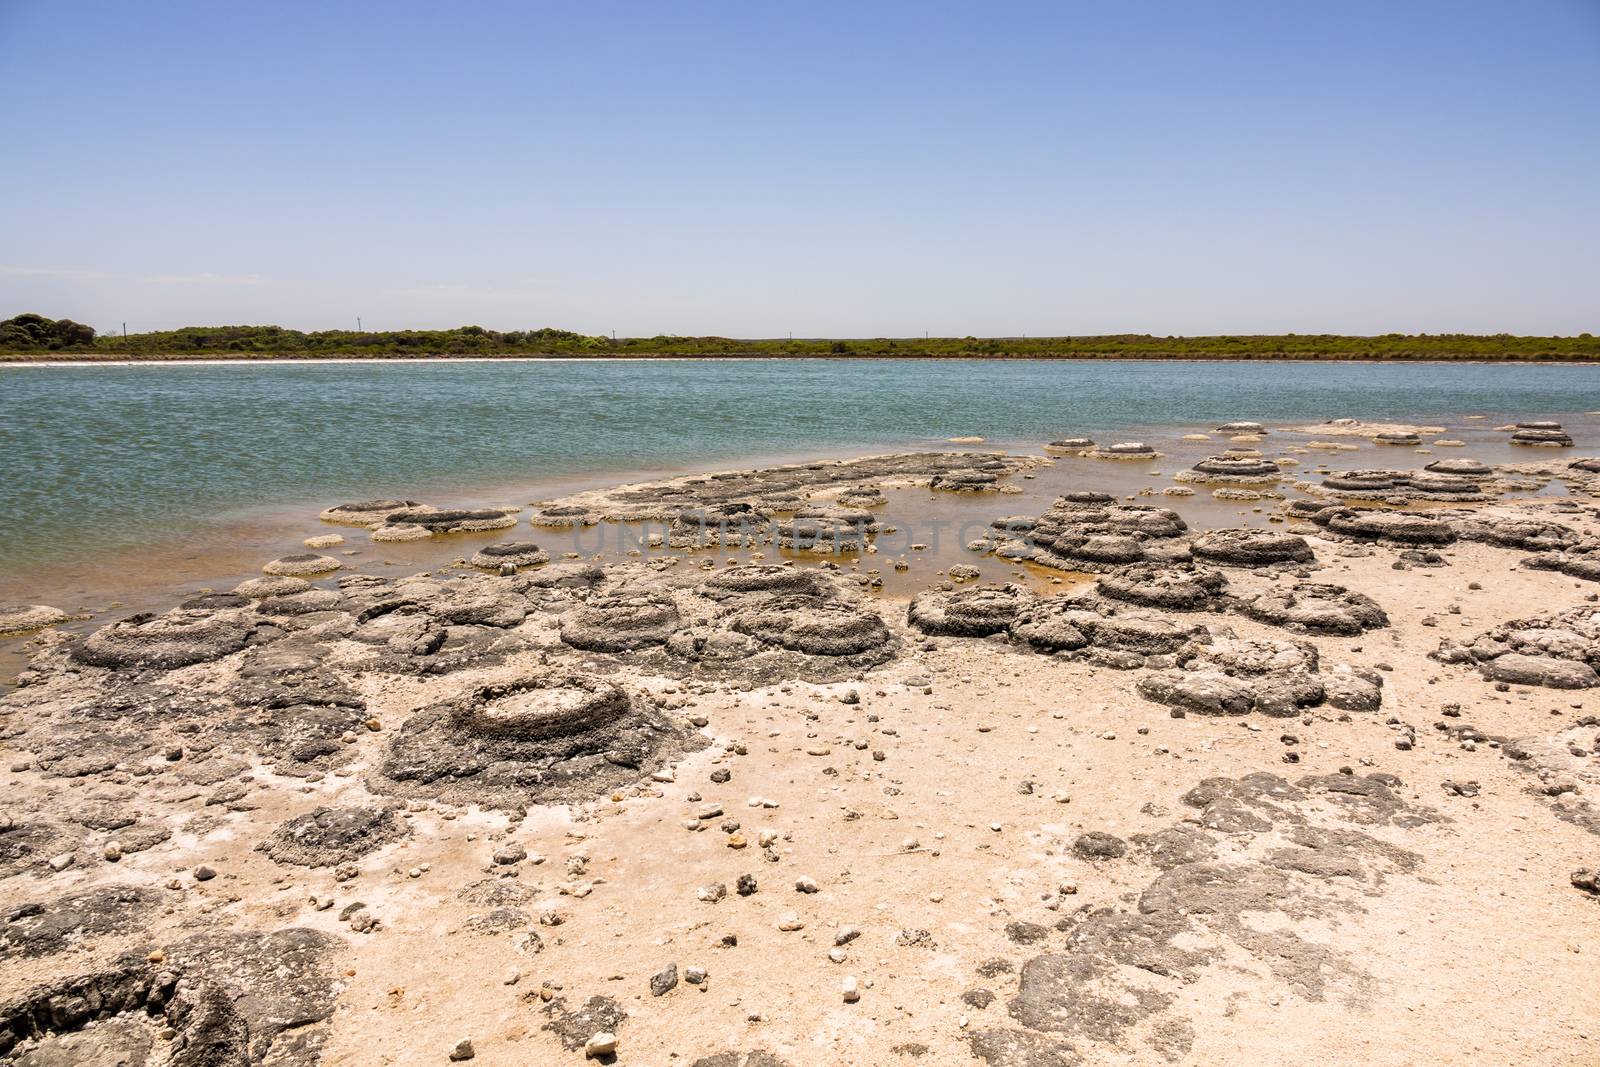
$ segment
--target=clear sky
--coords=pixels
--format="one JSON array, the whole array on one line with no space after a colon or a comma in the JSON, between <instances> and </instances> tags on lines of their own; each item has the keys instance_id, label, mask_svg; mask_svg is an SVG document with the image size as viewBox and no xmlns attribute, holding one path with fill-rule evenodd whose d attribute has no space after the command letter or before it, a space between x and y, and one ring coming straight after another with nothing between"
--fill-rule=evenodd
<instances>
[{"instance_id":1,"label":"clear sky","mask_svg":"<svg viewBox=\"0 0 1600 1067\"><path fill-rule=\"evenodd\" d=\"M1600 332L1600 0L925 2L293 2L0 0L0 318L24 309L130 331L226 321L328 327L558 326L592 333L762 336L1310 332Z\"/></svg>"}]
</instances>

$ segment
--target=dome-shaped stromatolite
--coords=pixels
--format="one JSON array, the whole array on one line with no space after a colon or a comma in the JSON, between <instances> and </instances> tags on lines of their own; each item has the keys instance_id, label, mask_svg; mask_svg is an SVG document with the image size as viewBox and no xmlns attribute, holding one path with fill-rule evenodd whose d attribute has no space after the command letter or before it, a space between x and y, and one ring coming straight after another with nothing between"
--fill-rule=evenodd
<instances>
[{"instance_id":1,"label":"dome-shaped stromatolite","mask_svg":"<svg viewBox=\"0 0 1600 1067\"><path fill-rule=\"evenodd\" d=\"M724 599L730 596L769 593L816 594L820 592L821 581L814 570L771 564L751 564L727 568L711 575L697 588L703 595L716 599Z\"/></svg>"},{"instance_id":2,"label":"dome-shaped stromatolite","mask_svg":"<svg viewBox=\"0 0 1600 1067\"><path fill-rule=\"evenodd\" d=\"M1584 458L1572 461L1568 465L1569 469L1586 473L1595 473L1600 474L1600 458Z\"/></svg>"},{"instance_id":3,"label":"dome-shaped stromatolite","mask_svg":"<svg viewBox=\"0 0 1600 1067\"><path fill-rule=\"evenodd\" d=\"M1520 426L1510 438L1510 444L1516 445L1542 447L1572 447L1574 443L1572 437L1558 427L1553 429L1541 428L1525 428Z\"/></svg>"},{"instance_id":4,"label":"dome-shaped stromatolite","mask_svg":"<svg viewBox=\"0 0 1600 1067\"><path fill-rule=\"evenodd\" d=\"M1188 644L1178 655L1180 669L1159 671L1140 680L1136 689L1149 700L1205 714L1243 714L1253 711L1274 716L1290 716L1329 700L1329 690L1319 672L1319 658L1315 648L1308 644L1267 640L1252 640L1224 637L1207 644ZM1339 693L1355 688L1340 677Z\"/></svg>"},{"instance_id":5,"label":"dome-shaped stromatolite","mask_svg":"<svg viewBox=\"0 0 1600 1067\"><path fill-rule=\"evenodd\" d=\"M283 823L258 848L277 863L308 867L329 867L354 861L383 846L410 834L411 826L397 817L392 807L373 807L354 806L338 808L321 807Z\"/></svg>"},{"instance_id":6,"label":"dome-shaped stromatolite","mask_svg":"<svg viewBox=\"0 0 1600 1067\"><path fill-rule=\"evenodd\" d=\"M514 527L517 521L514 514L504 509L490 508L486 509L421 509L392 512L385 521L386 526L420 526L434 533L479 532Z\"/></svg>"},{"instance_id":7,"label":"dome-shaped stromatolite","mask_svg":"<svg viewBox=\"0 0 1600 1067\"><path fill-rule=\"evenodd\" d=\"M1387 615L1375 601L1363 594L1353 592L1339 585L1304 583L1286 590L1265 592L1244 603L1241 609L1247 617L1273 625L1296 628L1315 633L1348 636L1389 625Z\"/></svg>"},{"instance_id":8,"label":"dome-shaped stromatolite","mask_svg":"<svg viewBox=\"0 0 1600 1067\"><path fill-rule=\"evenodd\" d=\"M1196 558L1204 561L1231 566L1252 566L1283 563L1311 563L1316 558L1309 544L1298 535L1250 529L1220 529L1203 534L1192 542L1191 551Z\"/></svg>"},{"instance_id":9,"label":"dome-shaped stromatolite","mask_svg":"<svg viewBox=\"0 0 1600 1067\"><path fill-rule=\"evenodd\" d=\"M425 526L413 523L387 523L372 529L371 540L382 543L402 543L429 540L433 537L433 532Z\"/></svg>"},{"instance_id":10,"label":"dome-shaped stromatolite","mask_svg":"<svg viewBox=\"0 0 1600 1067\"><path fill-rule=\"evenodd\" d=\"M1453 543L1459 535L1449 522L1414 513L1346 508L1323 510L1313 517L1313 522L1326 528L1331 533L1359 541L1380 541L1408 545L1443 545Z\"/></svg>"},{"instance_id":11,"label":"dome-shaped stromatolite","mask_svg":"<svg viewBox=\"0 0 1600 1067\"><path fill-rule=\"evenodd\" d=\"M1050 452L1073 453L1082 452L1095 447L1095 442L1089 437L1068 437L1049 442L1043 447Z\"/></svg>"},{"instance_id":12,"label":"dome-shaped stromatolite","mask_svg":"<svg viewBox=\"0 0 1600 1067\"><path fill-rule=\"evenodd\" d=\"M686 659L704 662L726 662L746 659L763 650L762 643L748 635L712 625L693 625L674 631L666 643L667 650L674 655Z\"/></svg>"},{"instance_id":13,"label":"dome-shaped stromatolite","mask_svg":"<svg viewBox=\"0 0 1600 1067\"><path fill-rule=\"evenodd\" d=\"M375 788L404 795L441 797L458 802L520 807L535 801L580 801L625 785L685 748L688 728L599 676L578 672L554 671L467 689L458 696L427 707L408 718L390 742L378 773L370 780Z\"/></svg>"},{"instance_id":14,"label":"dome-shaped stromatolite","mask_svg":"<svg viewBox=\"0 0 1600 1067\"><path fill-rule=\"evenodd\" d=\"M512 682L480 686L465 697L450 703L446 709L457 727L479 736L540 740L573 734L605 725L627 713L630 705L626 692L614 684L597 677L574 673L556 673L529 677Z\"/></svg>"},{"instance_id":15,"label":"dome-shaped stromatolite","mask_svg":"<svg viewBox=\"0 0 1600 1067\"><path fill-rule=\"evenodd\" d=\"M1105 446L1097 447L1085 453L1089 458L1116 459L1148 459L1159 458L1163 455L1145 442L1121 442Z\"/></svg>"},{"instance_id":16,"label":"dome-shaped stromatolite","mask_svg":"<svg viewBox=\"0 0 1600 1067\"><path fill-rule=\"evenodd\" d=\"M1524 566L1530 569L1559 572L1582 580L1600 582L1600 540L1590 540L1576 544L1563 551L1539 553L1532 555L1525 560Z\"/></svg>"},{"instance_id":17,"label":"dome-shaped stromatolite","mask_svg":"<svg viewBox=\"0 0 1600 1067\"><path fill-rule=\"evenodd\" d=\"M1179 563L1170 565L1134 565L1119 570L1099 579L1098 592L1105 597L1146 607L1170 610L1221 610L1220 599L1228 583L1221 573L1190 564Z\"/></svg>"},{"instance_id":18,"label":"dome-shaped stromatolite","mask_svg":"<svg viewBox=\"0 0 1600 1067\"><path fill-rule=\"evenodd\" d=\"M1559 523L1535 518L1501 518L1478 515L1470 515L1452 520L1451 526L1462 539L1496 545L1502 547L1536 552L1566 549L1580 542L1580 537L1574 529Z\"/></svg>"},{"instance_id":19,"label":"dome-shaped stromatolite","mask_svg":"<svg viewBox=\"0 0 1600 1067\"><path fill-rule=\"evenodd\" d=\"M1375 434L1373 439L1376 444L1398 446L1416 446L1421 444L1420 436L1415 433L1400 431L1391 431Z\"/></svg>"},{"instance_id":20,"label":"dome-shaped stromatolite","mask_svg":"<svg viewBox=\"0 0 1600 1067\"><path fill-rule=\"evenodd\" d=\"M1131 534L1078 534L1069 532L1056 537L1049 542L1048 555L1040 561L1068 569L1081 569L1090 571L1140 562L1147 558L1145 541Z\"/></svg>"},{"instance_id":21,"label":"dome-shaped stromatolite","mask_svg":"<svg viewBox=\"0 0 1600 1067\"><path fill-rule=\"evenodd\" d=\"M484 569L498 570L508 564L519 569L545 563L550 559L549 552L532 542L501 542L480 548L469 561L472 566Z\"/></svg>"},{"instance_id":22,"label":"dome-shaped stromatolite","mask_svg":"<svg viewBox=\"0 0 1600 1067\"><path fill-rule=\"evenodd\" d=\"M1267 485L1283 477L1283 472L1278 465L1257 455L1225 455L1213 456L1196 463L1190 470L1179 472L1175 477L1177 481L1225 485Z\"/></svg>"},{"instance_id":23,"label":"dome-shaped stromatolite","mask_svg":"<svg viewBox=\"0 0 1600 1067\"><path fill-rule=\"evenodd\" d=\"M597 597L559 619L560 637L567 644L587 651L612 653L625 652L663 643L682 623L671 597L653 592L611 594Z\"/></svg>"},{"instance_id":24,"label":"dome-shaped stromatolite","mask_svg":"<svg viewBox=\"0 0 1600 1067\"><path fill-rule=\"evenodd\" d=\"M1266 428L1258 422L1238 421L1223 424L1215 428L1216 432L1235 434L1261 435L1267 432Z\"/></svg>"},{"instance_id":25,"label":"dome-shaped stromatolite","mask_svg":"<svg viewBox=\"0 0 1600 1067\"><path fill-rule=\"evenodd\" d=\"M1484 500L1493 499L1494 494L1485 491L1482 479L1445 474L1437 474L1425 471L1412 476L1408 487L1410 495L1418 499L1426 499L1452 501L1457 500Z\"/></svg>"},{"instance_id":26,"label":"dome-shaped stromatolite","mask_svg":"<svg viewBox=\"0 0 1600 1067\"><path fill-rule=\"evenodd\" d=\"M883 620L873 612L844 603L826 601L806 596L779 596L738 611L729 621L730 628L767 644L810 655L845 656L869 652L886 644L891 637Z\"/></svg>"},{"instance_id":27,"label":"dome-shaped stromatolite","mask_svg":"<svg viewBox=\"0 0 1600 1067\"><path fill-rule=\"evenodd\" d=\"M1019 611L1035 602L1038 598L1020 586L1009 584L997 587L983 587L952 591L928 590L914 597L908 609L907 622L926 633L945 636L982 637L1007 631Z\"/></svg>"},{"instance_id":28,"label":"dome-shaped stromatolite","mask_svg":"<svg viewBox=\"0 0 1600 1067\"><path fill-rule=\"evenodd\" d=\"M262 565L262 572L271 576L299 576L325 574L338 570L342 565L340 561L324 555L309 553L286 555Z\"/></svg>"},{"instance_id":29,"label":"dome-shaped stromatolite","mask_svg":"<svg viewBox=\"0 0 1600 1067\"><path fill-rule=\"evenodd\" d=\"M414 500L383 499L347 503L328 508L319 514L321 521L337 524L361 527L374 527L380 525L393 513L424 508L422 504Z\"/></svg>"},{"instance_id":30,"label":"dome-shaped stromatolite","mask_svg":"<svg viewBox=\"0 0 1600 1067\"><path fill-rule=\"evenodd\" d=\"M1081 602L1069 597L1049 597L1040 600L1018 611L1009 628L1012 637L1038 650L1047 652L1072 651L1088 647L1089 641L1088 628L1099 616Z\"/></svg>"},{"instance_id":31,"label":"dome-shaped stromatolite","mask_svg":"<svg viewBox=\"0 0 1600 1067\"><path fill-rule=\"evenodd\" d=\"M58 624L69 620L70 616L61 610L45 605L0 605L0 635L19 634Z\"/></svg>"},{"instance_id":32,"label":"dome-shaped stromatolite","mask_svg":"<svg viewBox=\"0 0 1600 1067\"><path fill-rule=\"evenodd\" d=\"M589 508L581 505L565 504L554 504L546 506L534 508L530 515L530 523L535 526L554 528L567 528L594 525L600 521L600 517Z\"/></svg>"},{"instance_id":33,"label":"dome-shaped stromatolite","mask_svg":"<svg viewBox=\"0 0 1600 1067\"><path fill-rule=\"evenodd\" d=\"M1321 484L1321 489L1355 496L1366 495L1378 497L1405 490L1411 478L1408 472L1381 470L1359 470L1326 475Z\"/></svg>"},{"instance_id":34,"label":"dome-shaped stromatolite","mask_svg":"<svg viewBox=\"0 0 1600 1067\"><path fill-rule=\"evenodd\" d=\"M218 613L191 611L173 611L163 614L139 614L101 628L74 646L70 655L78 662L105 668L151 668L172 669L215 660L244 648L253 630L244 613Z\"/></svg>"},{"instance_id":35,"label":"dome-shaped stromatolite","mask_svg":"<svg viewBox=\"0 0 1600 1067\"><path fill-rule=\"evenodd\" d=\"M940 490L960 492L975 492L992 491L997 488L998 476L985 470L959 469L935 474L930 481L930 488Z\"/></svg>"},{"instance_id":36,"label":"dome-shaped stromatolite","mask_svg":"<svg viewBox=\"0 0 1600 1067\"><path fill-rule=\"evenodd\" d=\"M1111 494L1097 491L1073 491L1064 494L1054 502L1053 507L1059 509L1065 509L1115 504L1117 498Z\"/></svg>"},{"instance_id":37,"label":"dome-shaped stromatolite","mask_svg":"<svg viewBox=\"0 0 1600 1067\"><path fill-rule=\"evenodd\" d=\"M311 583L302 578L290 576L271 576L246 580L235 587L233 592L239 595L254 598L267 598L288 595L303 592L311 588Z\"/></svg>"},{"instance_id":38,"label":"dome-shaped stromatolite","mask_svg":"<svg viewBox=\"0 0 1600 1067\"><path fill-rule=\"evenodd\" d=\"M1493 468L1473 459L1463 457L1437 460L1426 465L1423 470L1435 474L1470 479L1479 479L1491 477L1495 473Z\"/></svg>"},{"instance_id":39,"label":"dome-shaped stromatolite","mask_svg":"<svg viewBox=\"0 0 1600 1067\"><path fill-rule=\"evenodd\" d=\"M1515 423L1515 429L1522 430L1533 430L1558 431L1563 429L1561 422L1545 420L1543 421L1528 421Z\"/></svg>"}]
</instances>

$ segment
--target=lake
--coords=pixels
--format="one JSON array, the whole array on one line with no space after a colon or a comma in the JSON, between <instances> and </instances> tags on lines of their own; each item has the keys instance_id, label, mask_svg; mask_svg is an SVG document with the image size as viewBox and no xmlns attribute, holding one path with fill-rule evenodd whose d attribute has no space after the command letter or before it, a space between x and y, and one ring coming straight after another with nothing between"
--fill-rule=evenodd
<instances>
[{"instance_id":1,"label":"lake","mask_svg":"<svg viewBox=\"0 0 1600 1067\"><path fill-rule=\"evenodd\" d=\"M1063 435L1155 436L1228 420L1317 421L1338 417L1448 420L1474 414L1567 418L1600 407L1600 365L1568 365L1065 361L674 360L670 361L497 361L262 363L0 367L0 438L7 464L0 486L0 592L18 596L37 576L132 568L161 553L254 552L249 531L289 508L302 515L346 499L386 496L422 498L442 504L494 498L523 503L528 494L683 470L744 466L782 459L934 447L957 435L983 435L991 446L1030 448Z\"/></svg>"}]
</instances>

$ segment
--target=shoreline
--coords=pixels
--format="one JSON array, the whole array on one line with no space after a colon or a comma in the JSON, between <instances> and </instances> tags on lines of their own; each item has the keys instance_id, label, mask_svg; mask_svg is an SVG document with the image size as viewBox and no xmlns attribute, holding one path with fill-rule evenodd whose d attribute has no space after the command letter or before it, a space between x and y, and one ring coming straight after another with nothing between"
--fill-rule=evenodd
<instances>
[{"instance_id":1,"label":"shoreline","mask_svg":"<svg viewBox=\"0 0 1600 1067\"><path fill-rule=\"evenodd\" d=\"M668 543L636 555L567 559L546 527L530 527L550 559L507 571L461 563L481 543L530 536L526 508L513 529L435 538L426 560L384 543L306 581L257 576L231 593L171 592L150 616L38 634L25 685L0 695L5 795L0 994L64 1025L15 1032L24 1054L185 1039L186 1015L112 1007L89 1028L67 1013L85 982L117 989L131 952L235 1010L277 1051L275 1018L307 1019L285 1038L318 1050L325 1065L443 1061L465 1041L484 1062L585 1062L584 1045L616 1046L618 1062L977 1063L998 1067L1090 1057L1197 1063L1276 1058L1315 1067L1408 1063L1442 1031L1475 1062L1587 1064L1596 975L1581 948L1599 889L1592 871L1600 786L1593 669L1529 624L1600 634L1583 548L1596 533L1600 479L1541 449L1521 465L1559 468L1572 497L1479 499L1433 518L1389 502L1381 537L1344 524L1347 501L1300 488L1325 459L1416 468L1460 453L1395 451L1362 441L1360 451L1298 456L1277 497L1221 504L1205 495L1050 499L1128 472L1085 456L996 463L986 484L967 459L808 467L798 487L841 530L875 516L878 553L798 555L778 543ZM600 522L728 502L775 515L795 500L797 478L708 464L689 476L647 478L559 497ZM938 556L899 549L890 526L916 537L922 508L985 520L1017 515L1041 536ZM1138 532L1146 559L1103 565L1069 554L1105 524ZM1308 438L1274 427L1261 449L1292 454ZM364 529L321 523L304 524L365 547ZM873 588L903 557L908 587ZM936 492L930 479L959 474L968 491ZM1395 996L1408 1007L1365 1027ZM1238 536L1213 538L1209 513Z\"/></svg>"},{"instance_id":2,"label":"shoreline","mask_svg":"<svg viewBox=\"0 0 1600 1067\"><path fill-rule=\"evenodd\" d=\"M1600 366L1600 359L1516 357L1494 358L1479 356L1447 357L1294 356L1288 355L1131 356L1127 355L1084 356L940 354L884 356L849 354L758 355L664 354L584 356L552 355L309 356L277 355L220 358L214 355L195 356L169 355L147 359L109 358L59 359L0 359L0 369L95 367L266 365L395 364L399 365L514 362L527 363L788 362L818 361L878 363L919 362L1046 363L1207 363L1296 364L1321 363L1388 365L1395 364L1549 366Z\"/></svg>"}]
</instances>

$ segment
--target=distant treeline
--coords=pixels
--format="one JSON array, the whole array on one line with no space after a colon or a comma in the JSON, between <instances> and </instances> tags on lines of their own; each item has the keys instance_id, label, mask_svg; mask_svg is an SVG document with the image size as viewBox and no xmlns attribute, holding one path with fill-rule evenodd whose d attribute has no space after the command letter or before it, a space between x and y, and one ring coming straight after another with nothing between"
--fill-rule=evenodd
<instances>
[{"instance_id":1,"label":"distant treeline","mask_svg":"<svg viewBox=\"0 0 1600 1067\"><path fill-rule=\"evenodd\" d=\"M440 330L302 332L274 326L195 327L127 335L100 335L81 323L26 314L0 323L0 359L106 359L110 360L268 358L422 358L451 356L562 357L761 357L1018 358L1600 361L1600 339L1586 333L1573 337L1445 334L1357 336L1287 334L1172 337L1137 335L1007 338L744 339L673 336L616 339L555 329L496 331L474 326Z\"/></svg>"}]
</instances>

